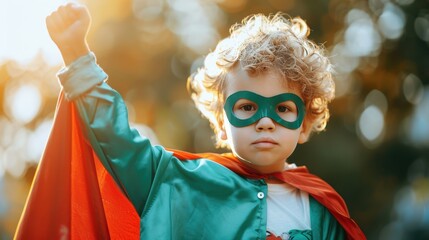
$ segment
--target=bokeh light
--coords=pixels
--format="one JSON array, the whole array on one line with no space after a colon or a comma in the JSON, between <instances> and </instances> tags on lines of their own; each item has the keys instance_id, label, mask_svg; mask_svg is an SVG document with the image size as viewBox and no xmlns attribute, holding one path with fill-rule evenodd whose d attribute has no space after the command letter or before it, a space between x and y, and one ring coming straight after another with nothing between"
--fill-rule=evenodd
<instances>
[{"instance_id":1,"label":"bokeh light","mask_svg":"<svg viewBox=\"0 0 429 240\"><path fill-rule=\"evenodd\" d=\"M223 16L215 2L194 0L169 0L167 2L171 10L171 14L168 15L168 25L171 30L178 35L182 42L192 50L199 54L206 54L207 50L216 45L220 37L218 33L214 23L218 24L222 22Z\"/></svg>"},{"instance_id":2,"label":"bokeh light","mask_svg":"<svg viewBox=\"0 0 429 240\"><path fill-rule=\"evenodd\" d=\"M384 128L384 119L382 111L377 107L373 105L366 107L365 109L360 116L359 121L359 130L362 135L364 142L369 142L371 146L376 143L382 133Z\"/></svg>"},{"instance_id":3,"label":"bokeh light","mask_svg":"<svg viewBox=\"0 0 429 240\"><path fill-rule=\"evenodd\" d=\"M417 76L413 74L410 74L405 77L403 84L403 93L407 101L413 104L416 104L420 102L423 96L424 90L424 86L421 81Z\"/></svg>"},{"instance_id":4,"label":"bokeh light","mask_svg":"<svg viewBox=\"0 0 429 240\"><path fill-rule=\"evenodd\" d=\"M17 178L23 176L27 167L25 151L23 151L27 145L27 141L29 134L29 130L22 128L18 128L15 133L12 140L13 144L8 147L3 153L3 166L8 173Z\"/></svg>"},{"instance_id":5,"label":"bokeh light","mask_svg":"<svg viewBox=\"0 0 429 240\"><path fill-rule=\"evenodd\" d=\"M43 152L44 146L46 145L52 125L53 120L52 119L48 119L41 122L34 131L30 132L29 136L27 140L27 144L25 148L26 149L27 161L31 163L38 163Z\"/></svg>"},{"instance_id":6,"label":"bokeh light","mask_svg":"<svg viewBox=\"0 0 429 240\"><path fill-rule=\"evenodd\" d=\"M388 109L388 102L386 98L383 93L377 90L372 90L366 97L364 103L364 109L360 115L358 123L358 136L360 136L362 140L368 147L373 148L377 146L382 140L385 129L385 115Z\"/></svg>"},{"instance_id":7,"label":"bokeh light","mask_svg":"<svg viewBox=\"0 0 429 240\"><path fill-rule=\"evenodd\" d=\"M395 39L399 38L402 34L404 29L405 23L405 15L402 10L398 7L391 3L387 3L384 8L383 11L378 20L378 25L380 30L384 37L388 38L389 39Z\"/></svg>"},{"instance_id":8,"label":"bokeh light","mask_svg":"<svg viewBox=\"0 0 429 240\"><path fill-rule=\"evenodd\" d=\"M425 233L419 233L419 229L426 228L429 224L429 166L424 159L419 158L412 162L408 170L408 175L409 185L403 187L395 194L394 205L392 211L393 220L382 229L380 233L380 240L421 239L425 239ZM410 238L409 236L414 236Z\"/></svg>"},{"instance_id":9,"label":"bokeh light","mask_svg":"<svg viewBox=\"0 0 429 240\"><path fill-rule=\"evenodd\" d=\"M380 91L376 89L375 89L368 93L368 94L365 99L364 104L365 107L369 107L373 105L377 107L381 112L381 113L386 114L386 113L388 110L388 101L385 95Z\"/></svg>"},{"instance_id":10,"label":"bokeh light","mask_svg":"<svg viewBox=\"0 0 429 240\"><path fill-rule=\"evenodd\" d=\"M419 37L424 41L429 42L429 13L425 12L422 12L421 16L420 16L415 19L414 26L416 32Z\"/></svg>"},{"instance_id":11,"label":"bokeh light","mask_svg":"<svg viewBox=\"0 0 429 240\"><path fill-rule=\"evenodd\" d=\"M419 101L416 107L413 112L409 126L409 134L411 139L413 143L419 146L424 146L429 147L429 92L429 88L425 87L421 101Z\"/></svg>"},{"instance_id":12,"label":"bokeh light","mask_svg":"<svg viewBox=\"0 0 429 240\"><path fill-rule=\"evenodd\" d=\"M4 107L6 111L12 119L21 123L27 123L31 121L35 118L39 111L41 106L41 94L37 87L28 83L27 85L12 85L6 88L6 99Z\"/></svg>"},{"instance_id":13,"label":"bokeh light","mask_svg":"<svg viewBox=\"0 0 429 240\"><path fill-rule=\"evenodd\" d=\"M345 33L344 37L345 43L345 47L348 54L352 56L359 57L368 56L376 54L380 50L381 44L381 39L379 34L374 27L374 24L369 15L365 12L357 9L353 9L348 13L347 18L347 22L349 25Z\"/></svg>"}]
</instances>

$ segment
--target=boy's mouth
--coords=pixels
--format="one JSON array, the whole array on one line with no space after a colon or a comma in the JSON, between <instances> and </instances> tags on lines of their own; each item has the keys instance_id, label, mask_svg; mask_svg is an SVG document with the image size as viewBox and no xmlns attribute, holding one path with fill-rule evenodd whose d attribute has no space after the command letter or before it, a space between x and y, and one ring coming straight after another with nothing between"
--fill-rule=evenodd
<instances>
[{"instance_id":1,"label":"boy's mouth","mask_svg":"<svg viewBox=\"0 0 429 240\"><path fill-rule=\"evenodd\" d=\"M278 143L274 140L271 138L260 138L255 141L251 143L253 144L251 145L255 145L259 147L272 147L274 145L278 145Z\"/></svg>"}]
</instances>

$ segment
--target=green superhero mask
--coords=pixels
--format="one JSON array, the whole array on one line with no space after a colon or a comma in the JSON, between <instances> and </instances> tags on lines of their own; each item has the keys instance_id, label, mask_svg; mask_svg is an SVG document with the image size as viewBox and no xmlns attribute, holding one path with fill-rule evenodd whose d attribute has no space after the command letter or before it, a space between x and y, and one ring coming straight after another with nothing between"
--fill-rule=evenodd
<instances>
[{"instance_id":1,"label":"green superhero mask","mask_svg":"<svg viewBox=\"0 0 429 240\"><path fill-rule=\"evenodd\" d=\"M292 93L285 93L270 97L265 97L249 91L238 91L227 98L224 107L225 112L228 119L231 124L236 127L242 127L250 125L265 117L268 117L283 126L289 129L296 129L300 127L303 121L305 114L305 105L302 99L298 96Z\"/></svg>"}]
</instances>

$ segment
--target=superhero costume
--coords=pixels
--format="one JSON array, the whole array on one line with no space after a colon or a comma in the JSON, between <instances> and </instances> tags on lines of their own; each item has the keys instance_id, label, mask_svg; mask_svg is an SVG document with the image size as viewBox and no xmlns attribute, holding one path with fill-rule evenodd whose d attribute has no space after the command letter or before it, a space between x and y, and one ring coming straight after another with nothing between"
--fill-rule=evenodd
<instances>
[{"instance_id":1,"label":"superhero costume","mask_svg":"<svg viewBox=\"0 0 429 240\"><path fill-rule=\"evenodd\" d=\"M140 239L167 239L171 238L202 239L265 239L266 207L264 196L268 193L265 178L276 178L311 194L311 224L314 239L327 239L328 234L334 239L341 239L342 231L339 222L345 231L348 239L366 239L354 221L350 219L344 201L333 189L319 178L311 174L304 168L266 175L260 175L248 168L232 155L204 154L197 155L179 151L166 150L161 147L151 145L149 140L141 137L136 131L129 128L126 109L121 97L104 82L106 76L95 64L94 56L89 55L80 60L80 64L86 61L90 67L79 70L80 74L72 74L73 68L78 69L82 67L77 64L62 75L62 83L68 99L74 99L73 103L59 100L59 109L56 119L64 118L74 126L69 134L77 140L69 144L82 146L73 150L83 153L67 152L85 159L79 163L84 165L95 159L92 170L85 167L70 171L72 178L70 215L72 220L68 228L71 238L79 236L79 224L85 224L86 219L92 216L81 216L86 208L102 205L95 212L95 221L101 221L100 226L96 223L88 226L97 229L92 232L98 236L100 231L113 238L138 238L138 222L140 218ZM95 194L90 191L80 193L92 196L85 200L73 198L81 190L73 184L83 174L79 171L95 171L96 184L90 185L88 189L98 188L99 195ZM32 216L32 199L37 203L37 176L31 195L17 235L24 238L28 223L27 219ZM53 131L44 159L55 156L52 152L58 151L52 147L59 138L53 135L62 129L57 127L57 131ZM116 190L110 176L114 179L131 204ZM82 204L78 201L95 199L93 204ZM72 105L76 106L83 124L79 124L79 120ZM98 157L110 175L98 164ZM138 215L129 214L133 206ZM84 180L77 184L88 185ZM43 175L40 167L38 176ZM94 180L94 173L89 177ZM56 121L56 125L63 124Z\"/></svg>"}]
</instances>

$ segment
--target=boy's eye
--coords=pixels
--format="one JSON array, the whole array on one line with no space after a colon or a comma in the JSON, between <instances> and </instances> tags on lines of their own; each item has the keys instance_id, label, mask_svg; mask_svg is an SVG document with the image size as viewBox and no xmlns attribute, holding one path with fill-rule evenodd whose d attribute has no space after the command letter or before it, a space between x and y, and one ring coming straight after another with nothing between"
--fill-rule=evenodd
<instances>
[{"instance_id":1,"label":"boy's eye","mask_svg":"<svg viewBox=\"0 0 429 240\"><path fill-rule=\"evenodd\" d=\"M247 119L251 117L257 112L258 106L257 104L252 102L245 99L240 99L236 104L233 110L234 115L239 119Z\"/></svg>"},{"instance_id":2,"label":"boy's eye","mask_svg":"<svg viewBox=\"0 0 429 240\"><path fill-rule=\"evenodd\" d=\"M291 110L287 107L288 106L280 105L277 107L277 111L283 113Z\"/></svg>"},{"instance_id":3,"label":"boy's eye","mask_svg":"<svg viewBox=\"0 0 429 240\"><path fill-rule=\"evenodd\" d=\"M281 103L276 106L276 111L279 116L284 120L290 122L292 122L296 120L298 116L297 109L296 105L291 101L286 101Z\"/></svg>"},{"instance_id":4,"label":"boy's eye","mask_svg":"<svg viewBox=\"0 0 429 240\"><path fill-rule=\"evenodd\" d=\"M240 108L241 110L246 111L255 111L256 109L256 107L255 106L250 104L245 104L247 105L242 105Z\"/></svg>"}]
</instances>

